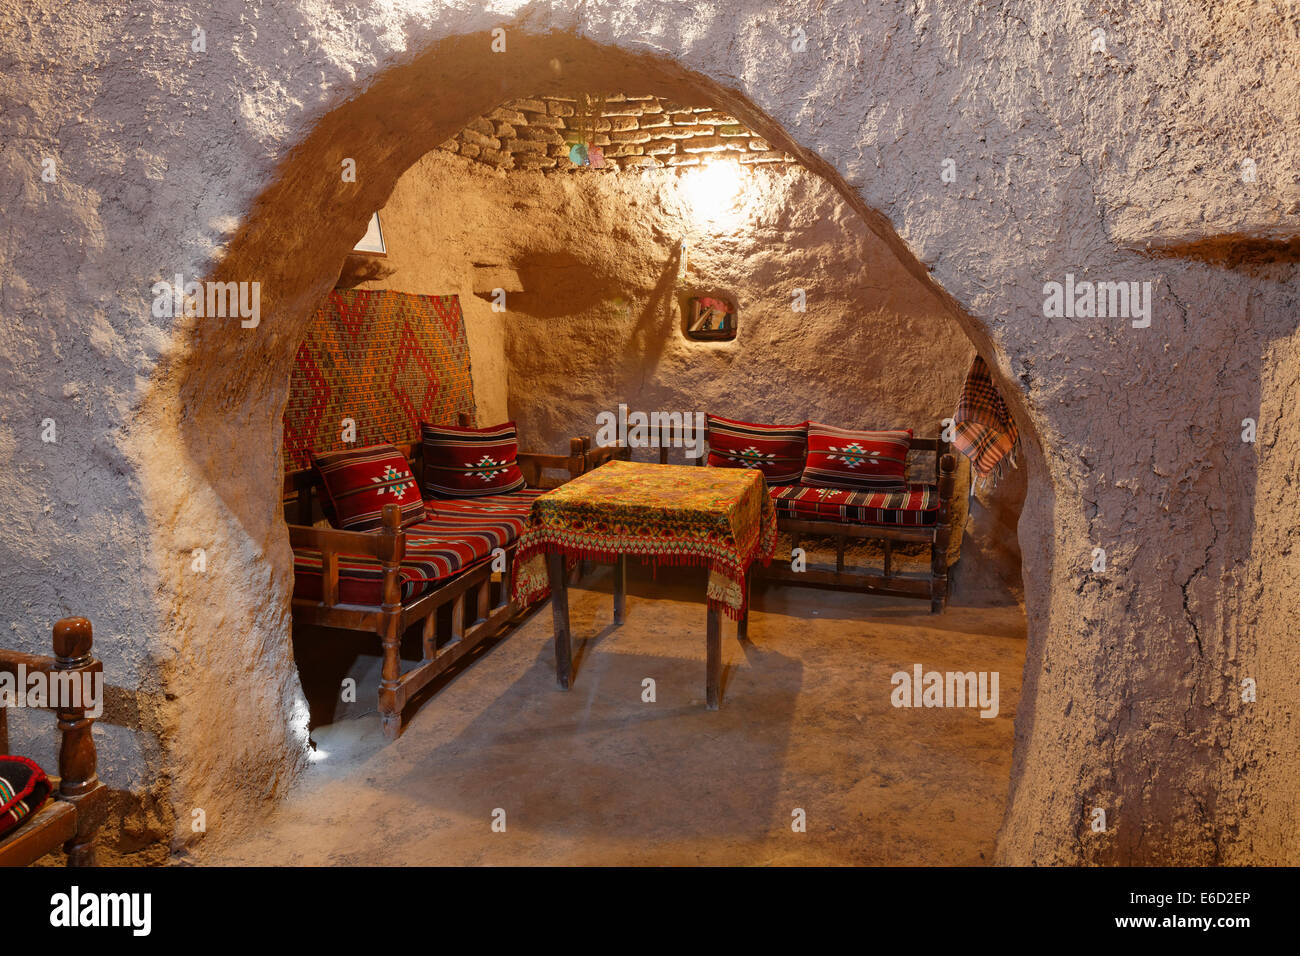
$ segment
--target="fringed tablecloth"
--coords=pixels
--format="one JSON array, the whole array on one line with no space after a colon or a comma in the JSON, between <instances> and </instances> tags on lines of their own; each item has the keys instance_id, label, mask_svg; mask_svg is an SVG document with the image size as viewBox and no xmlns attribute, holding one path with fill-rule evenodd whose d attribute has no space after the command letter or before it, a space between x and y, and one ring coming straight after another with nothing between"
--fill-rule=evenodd
<instances>
[{"instance_id":1,"label":"fringed tablecloth","mask_svg":"<svg viewBox=\"0 0 1300 956\"><path fill-rule=\"evenodd\" d=\"M548 585L544 555L551 553L608 563L622 556L637 557L650 563L699 565L709 568L708 604L737 620L745 613L745 574L755 558L767 565L774 554L777 536L776 514L761 473L755 470L654 464L614 460L535 499L528 525L517 546L513 596L524 605L543 594Z\"/></svg>"}]
</instances>

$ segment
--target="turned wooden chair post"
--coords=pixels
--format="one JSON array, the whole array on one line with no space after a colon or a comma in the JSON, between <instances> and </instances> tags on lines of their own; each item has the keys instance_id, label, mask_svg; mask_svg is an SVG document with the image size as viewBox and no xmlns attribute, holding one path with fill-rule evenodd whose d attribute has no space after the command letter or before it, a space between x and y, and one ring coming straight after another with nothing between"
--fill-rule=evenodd
<instances>
[{"instance_id":1,"label":"turned wooden chair post","mask_svg":"<svg viewBox=\"0 0 1300 956\"><path fill-rule=\"evenodd\" d=\"M396 739L400 733L402 702L400 698L401 682L400 644L401 640L402 600L399 569L404 556L405 536L401 528L401 513L398 504L385 504L382 510L382 533L384 544L381 560L383 569L382 635L383 658L379 696L379 710L382 718L384 735L388 740Z\"/></svg>"},{"instance_id":2,"label":"turned wooden chair post","mask_svg":"<svg viewBox=\"0 0 1300 956\"><path fill-rule=\"evenodd\" d=\"M97 755L92 736L93 718L87 716L87 692L102 691L102 686L93 689L87 682L96 680L95 675L102 674L102 664L91 655L93 642L91 622L83 618L66 618L57 622L53 628L54 668L55 673L75 675L70 680L64 679L64 693L56 712L61 739L59 753L59 799L72 803L78 812L76 834L64 844L69 866L92 866L96 864L94 839L100 823L99 800L101 788L97 775ZM79 685L76 692L68 693L73 681ZM72 700L80 701L75 707Z\"/></svg>"},{"instance_id":3,"label":"turned wooden chair post","mask_svg":"<svg viewBox=\"0 0 1300 956\"><path fill-rule=\"evenodd\" d=\"M314 478L312 470L304 470L296 475L294 481L297 494L297 521L300 525L311 526L314 522L313 496Z\"/></svg>"},{"instance_id":4,"label":"turned wooden chair post","mask_svg":"<svg viewBox=\"0 0 1300 956\"><path fill-rule=\"evenodd\" d=\"M570 438L570 451L567 469L571 478L576 478L585 472L586 462L587 440L580 437Z\"/></svg>"},{"instance_id":5,"label":"turned wooden chair post","mask_svg":"<svg viewBox=\"0 0 1300 956\"><path fill-rule=\"evenodd\" d=\"M944 452L945 444L936 453L937 460L939 503L931 561L931 613L938 613L943 610L947 597L947 554L951 531L950 524L951 504L955 483L956 458L951 454Z\"/></svg>"}]
</instances>

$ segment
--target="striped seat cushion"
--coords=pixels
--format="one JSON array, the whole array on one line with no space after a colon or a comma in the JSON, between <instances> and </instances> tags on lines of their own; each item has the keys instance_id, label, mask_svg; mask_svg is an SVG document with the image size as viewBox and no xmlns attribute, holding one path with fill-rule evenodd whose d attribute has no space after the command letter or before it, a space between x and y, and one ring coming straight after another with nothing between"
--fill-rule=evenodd
<instances>
[{"instance_id":1,"label":"striped seat cushion","mask_svg":"<svg viewBox=\"0 0 1300 956\"><path fill-rule=\"evenodd\" d=\"M525 527L533 500L544 492L540 489L526 489L513 493L462 500L443 500L428 502L426 519L406 528L406 554L399 570L403 602L433 589L438 583L490 557L494 549L507 547L517 539ZM373 557L340 555L339 563L339 603L369 606L381 606L383 574L381 561ZM322 598L320 552L313 550L295 549L295 598L316 601Z\"/></svg>"},{"instance_id":2,"label":"striped seat cushion","mask_svg":"<svg viewBox=\"0 0 1300 956\"><path fill-rule=\"evenodd\" d=\"M855 491L795 485L771 488L770 493L779 516L804 519L886 526L925 526L934 525L939 506L938 491L936 485L912 483L896 490L882 491Z\"/></svg>"},{"instance_id":3,"label":"striped seat cushion","mask_svg":"<svg viewBox=\"0 0 1300 956\"><path fill-rule=\"evenodd\" d=\"M0 754L0 837L16 828L26 819L42 807L51 792L51 784L43 770L33 761L28 758L14 755Z\"/></svg>"}]
</instances>

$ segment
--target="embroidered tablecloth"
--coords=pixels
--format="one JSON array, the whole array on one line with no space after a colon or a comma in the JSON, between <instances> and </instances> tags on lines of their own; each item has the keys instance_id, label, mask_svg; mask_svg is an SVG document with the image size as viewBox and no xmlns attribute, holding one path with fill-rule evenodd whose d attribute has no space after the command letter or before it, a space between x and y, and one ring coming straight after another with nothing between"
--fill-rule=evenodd
<instances>
[{"instance_id":1,"label":"embroidered tablecloth","mask_svg":"<svg viewBox=\"0 0 1300 956\"><path fill-rule=\"evenodd\" d=\"M751 469L666 465L614 460L535 499L531 509L529 523L517 546L513 597L525 604L543 594L548 585L544 555L551 553L609 563L621 556L638 557L650 563L702 565L709 569L708 604L739 620L746 608L745 573L756 558L768 564L774 554L777 536L776 514L761 473Z\"/></svg>"}]
</instances>

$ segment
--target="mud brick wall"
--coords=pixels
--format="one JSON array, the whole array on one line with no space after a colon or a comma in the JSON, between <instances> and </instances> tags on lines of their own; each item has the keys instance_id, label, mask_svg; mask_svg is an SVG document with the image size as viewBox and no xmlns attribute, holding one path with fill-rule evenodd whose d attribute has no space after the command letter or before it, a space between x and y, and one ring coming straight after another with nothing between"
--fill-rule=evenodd
<instances>
[{"instance_id":1,"label":"mud brick wall","mask_svg":"<svg viewBox=\"0 0 1300 956\"><path fill-rule=\"evenodd\" d=\"M763 140L729 114L708 106L687 106L655 97L617 94L604 97L603 105L580 110L577 98L551 97L512 100L473 122L439 148L497 168L549 171L614 171L620 169L695 166L713 155L725 155L746 164L793 164L791 157ZM602 169L576 165L568 158L571 145L585 141L602 149L607 163Z\"/></svg>"}]
</instances>

